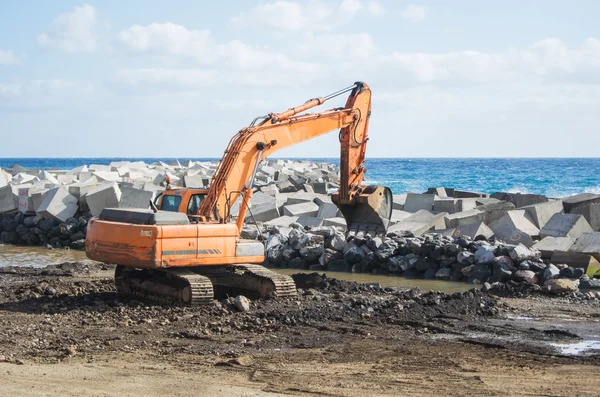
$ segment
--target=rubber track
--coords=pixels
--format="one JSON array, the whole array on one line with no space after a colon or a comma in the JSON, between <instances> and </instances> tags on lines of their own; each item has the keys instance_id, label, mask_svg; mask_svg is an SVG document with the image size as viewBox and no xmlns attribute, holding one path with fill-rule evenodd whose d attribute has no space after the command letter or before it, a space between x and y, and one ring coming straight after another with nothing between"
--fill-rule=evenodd
<instances>
[{"instance_id":1,"label":"rubber track","mask_svg":"<svg viewBox=\"0 0 600 397\"><path fill-rule=\"evenodd\" d=\"M245 275L247 275L258 278L270 280L274 284L276 296L280 297L291 296L296 296L297 292L295 283L292 277L274 272L260 265L248 264L237 264L235 265L231 265L234 269L243 271Z\"/></svg>"},{"instance_id":2,"label":"rubber track","mask_svg":"<svg viewBox=\"0 0 600 397\"><path fill-rule=\"evenodd\" d=\"M159 294L136 287L129 283L129 274L133 272L133 268L118 266L115 272L115 282L118 292L127 295L144 300L160 303L169 304L184 304L192 306L198 306L213 303L214 297L213 286L209 278L184 269L166 269L158 271L171 274L181 280L185 280L191 288L192 294L192 299L190 303L184 302L171 296L167 296ZM123 282L127 282L127 290L123 290Z\"/></svg>"}]
</instances>

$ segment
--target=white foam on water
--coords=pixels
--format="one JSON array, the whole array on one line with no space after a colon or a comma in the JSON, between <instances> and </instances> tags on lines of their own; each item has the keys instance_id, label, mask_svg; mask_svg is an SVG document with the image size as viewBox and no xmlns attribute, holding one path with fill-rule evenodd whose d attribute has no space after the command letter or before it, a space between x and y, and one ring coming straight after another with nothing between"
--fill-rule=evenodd
<instances>
[{"instance_id":1,"label":"white foam on water","mask_svg":"<svg viewBox=\"0 0 600 397\"><path fill-rule=\"evenodd\" d=\"M550 345L558 349L562 354L569 355L576 355L581 354L587 351L594 350L600 350L600 340L586 340L588 341L574 342L564 342L550 343Z\"/></svg>"}]
</instances>

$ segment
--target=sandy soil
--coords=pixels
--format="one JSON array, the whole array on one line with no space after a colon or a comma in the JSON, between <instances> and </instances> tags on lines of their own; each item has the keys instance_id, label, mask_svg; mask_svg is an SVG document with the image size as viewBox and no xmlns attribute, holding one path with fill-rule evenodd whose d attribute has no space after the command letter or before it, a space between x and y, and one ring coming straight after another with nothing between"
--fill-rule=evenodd
<instances>
[{"instance_id":1,"label":"sandy soil","mask_svg":"<svg viewBox=\"0 0 600 397\"><path fill-rule=\"evenodd\" d=\"M307 276L298 277L299 297L253 301L249 313L238 312L226 301L199 308L166 307L119 297L112 288L111 269L68 264L44 270L35 269L5 270L0 275L0 396L164 396L273 396L284 395L367 396L483 395L600 396L600 351L592 350L576 356L563 354L549 343L574 343L600 336L600 303L596 300L536 295L524 298L497 298L476 290L451 295L381 288Z\"/></svg>"}]
</instances>

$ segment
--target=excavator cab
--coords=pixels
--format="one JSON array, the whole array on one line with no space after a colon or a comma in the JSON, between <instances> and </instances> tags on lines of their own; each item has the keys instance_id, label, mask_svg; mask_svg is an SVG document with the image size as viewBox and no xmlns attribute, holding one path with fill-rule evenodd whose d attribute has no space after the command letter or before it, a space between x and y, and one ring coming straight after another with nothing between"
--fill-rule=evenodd
<instances>
[{"instance_id":1,"label":"excavator cab","mask_svg":"<svg viewBox=\"0 0 600 397\"><path fill-rule=\"evenodd\" d=\"M188 217L194 218L198 216L198 211L202 202L206 197L208 191L205 189L180 188L178 189L167 189L159 194L154 201L154 204L158 210L184 213L188 215Z\"/></svg>"}]
</instances>

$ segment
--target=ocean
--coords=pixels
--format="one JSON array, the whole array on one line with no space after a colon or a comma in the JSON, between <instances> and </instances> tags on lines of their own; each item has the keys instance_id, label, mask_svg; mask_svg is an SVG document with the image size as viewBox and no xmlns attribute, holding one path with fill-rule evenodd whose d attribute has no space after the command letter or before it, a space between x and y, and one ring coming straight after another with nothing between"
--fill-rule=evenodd
<instances>
[{"instance_id":1,"label":"ocean","mask_svg":"<svg viewBox=\"0 0 600 397\"><path fill-rule=\"evenodd\" d=\"M407 192L422 192L431 187L452 187L458 189L492 193L497 191L542 194L552 197L562 197L586 192L600 194L600 158L412 158L408 159L398 158L371 158L366 161L367 172L366 177L369 183L387 185L397 194ZM159 160L168 162L174 158L12 158L0 158L0 167L10 167L15 164L28 168L47 168L70 169L85 164L108 164L113 161L143 161L149 164ZM303 160L322 161L337 164L340 160L336 158L307 158ZM219 160L216 158L197 158L189 160L199 161ZM181 157L180 161L188 160Z\"/></svg>"}]
</instances>

